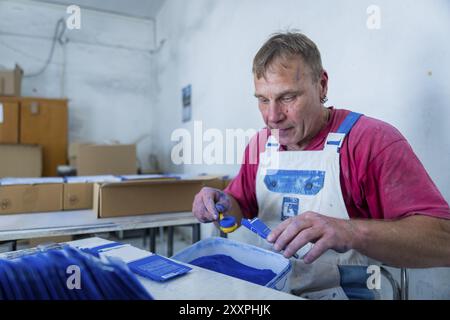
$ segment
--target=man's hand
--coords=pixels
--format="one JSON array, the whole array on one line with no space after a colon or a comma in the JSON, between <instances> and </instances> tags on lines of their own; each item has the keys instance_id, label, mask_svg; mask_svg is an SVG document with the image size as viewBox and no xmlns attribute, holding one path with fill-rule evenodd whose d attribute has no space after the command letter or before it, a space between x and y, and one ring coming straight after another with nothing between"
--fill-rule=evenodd
<instances>
[{"instance_id":1,"label":"man's hand","mask_svg":"<svg viewBox=\"0 0 450 320\"><path fill-rule=\"evenodd\" d=\"M195 197L192 210L195 217L201 222L210 222L218 220L218 209L223 213L231 210L232 204L229 196L221 190L208 187L204 187Z\"/></svg>"},{"instance_id":2,"label":"man's hand","mask_svg":"<svg viewBox=\"0 0 450 320\"><path fill-rule=\"evenodd\" d=\"M345 252L352 248L352 242L355 237L355 232L350 220L339 219L326 216L314 212L308 211L298 216L285 220L272 230L267 239L269 242L274 243L274 249L279 251L284 250L284 257L290 257L309 242L315 243L313 247L303 258L305 263L311 263L321 256L326 250L331 249L341 253Z\"/></svg>"}]
</instances>

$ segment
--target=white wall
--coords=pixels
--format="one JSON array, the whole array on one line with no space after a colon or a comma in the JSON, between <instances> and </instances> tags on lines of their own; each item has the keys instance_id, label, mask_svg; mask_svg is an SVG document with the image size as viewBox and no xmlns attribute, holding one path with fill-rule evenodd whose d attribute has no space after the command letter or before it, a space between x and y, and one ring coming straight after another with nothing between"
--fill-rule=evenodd
<instances>
[{"instance_id":1,"label":"white wall","mask_svg":"<svg viewBox=\"0 0 450 320\"><path fill-rule=\"evenodd\" d=\"M251 65L254 54L271 33L289 28L301 29L317 43L322 53L324 65L330 75L329 104L341 108L348 108L386 121L397 127L407 138L446 199L450 201L450 107L450 83L447 78L450 67L450 2L445 0L395 1L381 0L357 1L241 0L168 0L157 17L160 36L167 39L166 45L156 57L158 80L156 111L159 119L155 124L156 149L164 169L172 171L237 173L239 166L206 166L196 165L174 166L170 160L171 147L176 143L168 143L172 131L177 128L193 129L193 122L181 124L181 88L190 83L193 87L193 120L202 120L205 128L217 128L223 131L227 128L261 128L263 124L253 97ZM411 296L417 298L450 298L450 269L412 271ZM366 9L373 3L381 8L381 30L369 30L366 25L367 17Z\"/></svg>"},{"instance_id":2,"label":"white wall","mask_svg":"<svg viewBox=\"0 0 450 320\"><path fill-rule=\"evenodd\" d=\"M167 38L166 45L156 57L158 77L157 106L159 120L155 126L161 163L168 170L184 170L168 162L172 145L167 143L173 130L182 127L192 130L193 122L183 124L181 120L181 88L190 83L193 87L193 120L202 120L205 128L261 128L263 124L253 94L251 66L253 56L271 33L289 28L300 29L311 37L318 45L322 53L324 65L330 76L329 105L352 109L388 122L397 127L407 138L446 199L450 201L450 170L445 170L450 160L450 83L446 77L450 64L450 45L447 40L450 28L450 2L443 0L409 2L405 1L309 1L287 0L280 1L236 0L194 0L190 1L168 0L158 15L158 31L161 38ZM369 30L366 25L367 17L366 8L375 3L381 8L381 30ZM188 172L212 171L217 172L236 172L238 166L217 166L209 167L192 165L183 169Z\"/></svg>"},{"instance_id":3,"label":"white wall","mask_svg":"<svg viewBox=\"0 0 450 320\"><path fill-rule=\"evenodd\" d=\"M154 48L153 25L150 20L138 19L81 9L81 30L67 30L65 36L70 41L64 46L57 44L52 62L47 70L40 76L23 79L22 92L23 96L65 97L69 98L69 141L88 141L100 143L111 141L118 141L122 143L133 143L143 137L138 146L138 154L141 165L145 169L150 168L149 157L152 146L151 134L152 130L155 78L150 51ZM60 17L67 18L66 6L28 1L0 1L0 65L10 68L19 63L27 74L37 72L48 58L56 22Z\"/></svg>"}]
</instances>

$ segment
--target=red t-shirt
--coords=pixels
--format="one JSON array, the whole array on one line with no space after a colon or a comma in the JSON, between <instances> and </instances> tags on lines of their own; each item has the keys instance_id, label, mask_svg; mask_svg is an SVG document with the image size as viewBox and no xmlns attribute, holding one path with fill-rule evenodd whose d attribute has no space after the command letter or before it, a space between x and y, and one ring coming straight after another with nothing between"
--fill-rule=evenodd
<instances>
[{"instance_id":1,"label":"red t-shirt","mask_svg":"<svg viewBox=\"0 0 450 320\"><path fill-rule=\"evenodd\" d=\"M342 193L348 213L351 218L394 219L419 214L450 219L450 210L448 205L407 141L398 130L385 122L368 117L362 116L353 127L344 140L340 153L340 180ZM259 153L265 150L258 150L256 160L249 161L249 146L257 140L260 147L265 145L258 140L262 137L271 134L264 129L254 136L246 148L243 163L237 176L225 190L237 200L245 217L252 218L258 215L258 206L256 198L255 183L259 160ZM329 132L335 132L350 111L331 108L330 122L316 136L304 150L322 150Z\"/></svg>"}]
</instances>

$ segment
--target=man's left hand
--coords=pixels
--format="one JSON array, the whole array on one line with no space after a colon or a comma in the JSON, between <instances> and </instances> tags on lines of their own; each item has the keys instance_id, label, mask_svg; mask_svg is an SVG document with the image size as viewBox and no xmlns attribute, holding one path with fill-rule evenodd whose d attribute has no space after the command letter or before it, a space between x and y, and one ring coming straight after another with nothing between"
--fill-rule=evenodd
<instances>
[{"instance_id":1,"label":"man's left hand","mask_svg":"<svg viewBox=\"0 0 450 320\"><path fill-rule=\"evenodd\" d=\"M274 249L279 251L284 249L284 256L288 258L295 254L301 248L309 242L315 243L313 247L303 258L305 263L311 263L321 256L326 250L331 249L341 253L345 252L352 248L352 242L356 238L354 227L350 220L340 219L325 216L316 212L308 211L298 216L287 219L274 228L267 238L269 242L274 243Z\"/></svg>"}]
</instances>

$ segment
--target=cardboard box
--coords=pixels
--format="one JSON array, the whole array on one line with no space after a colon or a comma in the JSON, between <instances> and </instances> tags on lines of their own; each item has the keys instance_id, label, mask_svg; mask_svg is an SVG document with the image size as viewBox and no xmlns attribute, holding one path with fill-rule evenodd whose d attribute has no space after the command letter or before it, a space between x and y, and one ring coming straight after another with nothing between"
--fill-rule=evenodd
<instances>
[{"instance_id":1,"label":"cardboard box","mask_svg":"<svg viewBox=\"0 0 450 320\"><path fill-rule=\"evenodd\" d=\"M93 189L94 183L65 183L63 193L64 191L63 200L63 210L69 210L92 209L93 207Z\"/></svg>"},{"instance_id":2,"label":"cardboard box","mask_svg":"<svg viewBox=\"0 0 450 320\"><path fill-rule=\"evenodd\" d=\"M42 177L42 150L41 146L35 145L20 145L0 144L0 178L5 177Z\"/></svg>"},{"instance_id":3,"label":"cardboard box","mask_svg":"<svg viewBox=\"0 0 450 320\"><path fill-rule=\"evenodd\" d=\"M112 176L98 176L76 177L66 177L67 181L64 185L63 192L63 210L70 210L93 209L93 187L95 182L113 182L122 180L118 177Z\"/></svg>"},{"instance_id":4,"label":"cardboard box","mask_svg":"<svg viewBox=\"0 0 450 320\"><path fill-rule=\"evenodd\" d=\"M220 175L199 175L201 176L197 176L190 178L193 180L199 180L203 181L205 186L217 189L222 190L225 188L225 178L228 176Z\"/></svg>"},{"instance_id":5,"label":"cardboard box","mask_svg":"<svg viewBox=\"0 0 450 320\"><path fill-rule=\"evenodd\" d=\"M0 95L9 96L21 96L21 86L23 71L17 63L14 70L0 70Z\"/></svg>"},{"instance_id":6,"label":"cardboard box","mask_svg":"<svg viewBox=\"0 0 450 320\"><path fill-rule=\"evenodd\" d=\"M68 149L68 155L69 165L75 168L77 167L77 161L78 151L81 145L92 145L92 143L88 143L74 142L75 143L70 143Z\"/></svg>"},{"instance_id":7,"label":"cardboard box","mask_svg":"<svg viewBox=\"0 0 450 320\"><path fill-rule=\"evenodd\" d=\"M48 237L34 238L29 240L28 242L28 246L32 248L39 246L37 245L56 243L63 243L68 242L73 240L73 236L68 235L66 236L60 236Z\"/></svg>"},{"instance_id":8,"label":"cardboard box","mask_svg":"<svg viewBox=\"0 0 450 320\"><path fill-rule=\"evenodd\" d=\"M76 168L78 175L98 175L111 174L116 175L137 174L137 168L136 145L105 145L83 144L79 144L78 146L74 146L74 151L72 151L72 164L75 159Z\"/></svg>"},{"instance_id":9,"label":"cardboard box","mask_svg":"<svg viewBox=\"0 0 450 320\"><path fill-rule=\"evenodd\" d=\"M209 182L211 184L213 179L208 179L174 180L165 179L161 180L153 180L125 181L116 183L94 184L94 209L100 218L111 217L140 215L173 212L191 211L193 202L195 195Z\"/></svg>"},{"instance_id":10,"label":"cardboard box","mask_svg":"<svg viewBox=\"0 0 450 320\"><path fill-rule=\"evenodd\" d=\"M4 185L0 186L0 214L31 213L38 212L61 211L63 202L63 183L49 183L47 184L34 184L12 185Z\"/></svg>"}]
</instances>

